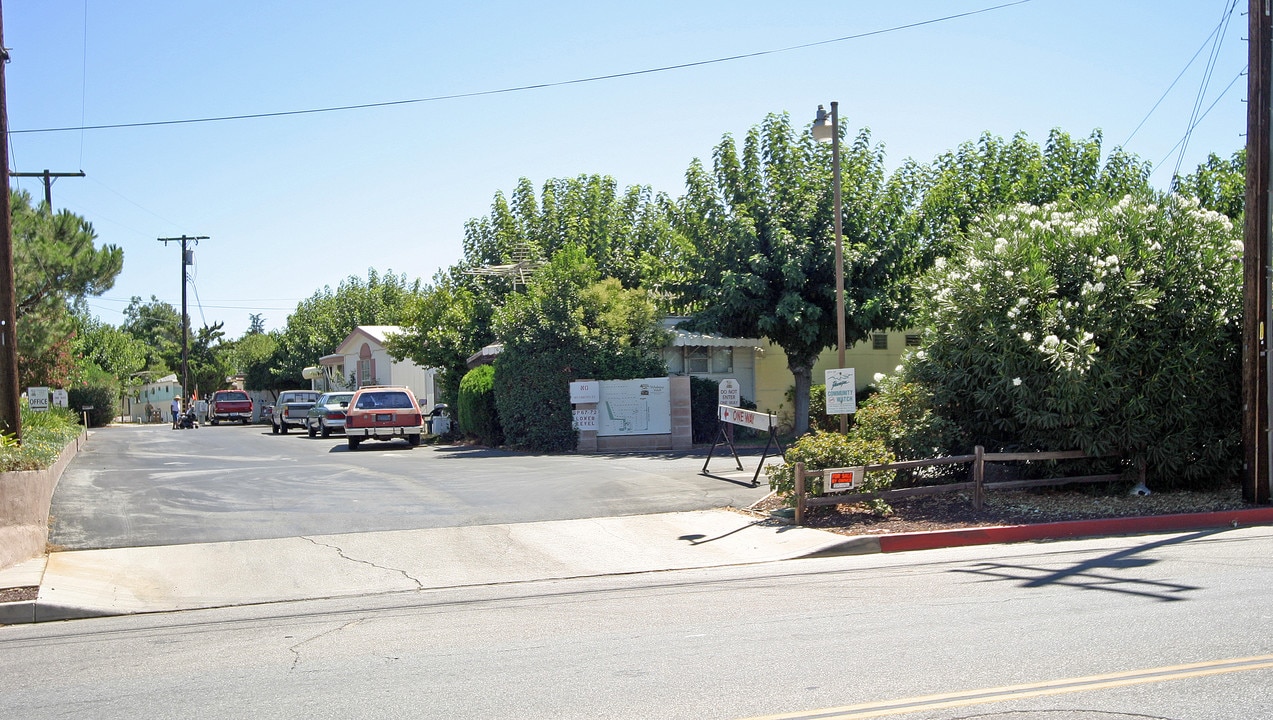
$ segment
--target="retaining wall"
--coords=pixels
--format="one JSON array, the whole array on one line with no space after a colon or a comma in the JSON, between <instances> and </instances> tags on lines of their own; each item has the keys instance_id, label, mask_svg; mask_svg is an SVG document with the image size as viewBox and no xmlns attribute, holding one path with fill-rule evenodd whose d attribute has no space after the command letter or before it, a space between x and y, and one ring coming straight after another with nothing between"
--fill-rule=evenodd
<instances>
[{"instance_id":1,"label":"retaining wall","mask_svg":"<svg viewBox=\"0 0 1273 720\"><path fill-rule=\"evenodd\" d=\"M48 521L52 495L64 469L86 441L88 435L86 430L65 448L52 467L41 470L0 473L0 570L42 555L46 552L48 537Z\"/></svg>"}]
</instances>

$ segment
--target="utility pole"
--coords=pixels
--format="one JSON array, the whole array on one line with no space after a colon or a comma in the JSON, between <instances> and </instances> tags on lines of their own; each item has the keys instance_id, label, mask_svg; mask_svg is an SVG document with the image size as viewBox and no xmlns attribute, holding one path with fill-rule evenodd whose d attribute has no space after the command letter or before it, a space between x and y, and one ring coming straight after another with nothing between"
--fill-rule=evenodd
<instances>
[{"instance_id":1,"label":"utility pole","mask_svg":"<svg viewBox=\"0 0 1273 720\"><path fill-rule=\"evenodd\" d=\"M21 438L20 393L17 359L16 306L14 278L11 211L9 197L9 180L6 172L4 196L0 202L0 424L3 430L11 434L20 442ZM3 43L2 8L0 8L0 166L8 169L8 129L4 74L9 54Z\"/></svg>"},{"instance_id":2,"label":"utility pole","mask_svg":"<svg viewBox=\"0 0 1273 720\"><path fill-rule=\"evenodd\" d=\"M199 240L209 239L209 236L187 236L183 234L180 238L159 238L158 241L163 242L166 247L169 242L181 242L181 262L182 334L182 389L186 396L185 401L189 403L188 350L188 333L189 325L187 307L187 290L188 274L185 267L192 264L193 251L188 249L188 243L192 242L197 245Z\"/></svg>"},{"instance_id":3,"label":"utility pole","mask_svg":"<svg viewBox=\"0 0 1273 720\"><path fill-rule=\"evenodd\" d=\"M1270 365L1273 361L1268 340L1273 313L1270 308L1270 223L1270 164L1272 151L1270 114L1273 73L1273 17L1269 0L1248 0L1249 54L1245 217L1244 238L1244 315L1242 364L1244 465L1243 480L1243 499L1255 503L1270 503L1270 467L1273 463L1273 443L1270 436L1269 395Z\"/></svg>"},{"instance_id":4,"label":"utility pole","mask_svg":"<svg viewBox=\"0 0 1273 720\"><path fill-rule=\"evenodd\" d=\"M54 178L67 177L84 177L85 173L81 171L73 173L53 173L46 169L42 173L9 172L10 177L34 177L43 178L43 182L45 191L45 201L49 209L51 215L53 212L53 208L51 192L52 182Z\"/></svg>"}]
</instances>

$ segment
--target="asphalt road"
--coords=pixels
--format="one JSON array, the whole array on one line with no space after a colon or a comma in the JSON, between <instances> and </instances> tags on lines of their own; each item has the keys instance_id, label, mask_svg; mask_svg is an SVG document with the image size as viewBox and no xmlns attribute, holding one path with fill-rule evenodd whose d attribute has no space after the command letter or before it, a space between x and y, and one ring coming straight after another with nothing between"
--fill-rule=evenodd
<instances>
[{"instance_id":1,"label":"asphalt road","mask_svg":"<svg viewBox=\"0 0 1273 720\"><path fill-rule=\"evenodd\" d=\"M735 472L732 458L712 459L712 477L700 475L705 456L661 454L603 455L540 455L457 446L421 446L411 450L404 441L368 442L351 452L341 436L311 439L303 432L272 436L267 425L223 425L176 431L165 425L123 425L96 430L61 478L52 500L50 543L64 549L92 549L290 537L309 535L560 520L698 510L751 504L769 492L762 473L760 488L749 486L758 457L744 458L746 473Z\"/></svg>"},{"instance_id":2,"label":"asphalt road","mask_svg":"<svg viewBox=\"0 0 1273 720\"><path fill-rule=\"evenodd\" d=\"M1273 717L1273 615L1267 597L1273 582L1273 531L1266 527L1170 535L938 550L545 582L510 583L242 608L0 627L0 717L24 718L315 718L581 719L614 718L721 720L788 713L790 719L889 717L929 720L1229 720Z\"/></svg>"}]
</instances>

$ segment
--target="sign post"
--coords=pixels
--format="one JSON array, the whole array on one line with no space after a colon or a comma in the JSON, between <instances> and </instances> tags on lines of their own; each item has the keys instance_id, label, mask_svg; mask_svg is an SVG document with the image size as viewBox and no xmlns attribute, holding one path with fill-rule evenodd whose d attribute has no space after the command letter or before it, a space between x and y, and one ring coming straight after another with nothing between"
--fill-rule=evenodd
<instances>
[{"instance_id":1,"label":"sign post","mask_svg":"<svg viewBox=\"0 0 1273 720\"><path fill-rule=\"evenodd\" d=\"M31 411L38 412L48 412L50 405L50 389L47 387L27 387L28 406Z\"/></svg>"}]
</instances>

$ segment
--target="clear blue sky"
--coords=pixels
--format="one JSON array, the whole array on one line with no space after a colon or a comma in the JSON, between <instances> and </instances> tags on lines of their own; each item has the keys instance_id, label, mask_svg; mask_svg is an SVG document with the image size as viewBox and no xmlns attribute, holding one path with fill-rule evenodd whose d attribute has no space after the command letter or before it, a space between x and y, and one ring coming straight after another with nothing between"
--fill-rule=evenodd
<instances>
[{"instance_id":1,"label":"clear blue sky","mask_svg":"<svg viewBox=\"0 0 1273 720\"><path fill-rule=\"evenodd\" d=\"M153 295L180 308L179 252L155 239L185 234L211 236L196 247L190 308L193 325L223 321L230 337L241 335L256 312L270 329L282 327L299 301L371 268L426 280L461 257L464 221L487 213L494 195L527 176L538 188L548 178L598 173L679 196L690 160L705 158L726 132L740 136L771 112L789 112L800 124L811 121L817 106L837 99L852 130L868 126L894 168L908 157L925 161L987 131L1007 137L1021 130L1040 143L1055 126L1081 137L1102 129L1106 151L1125 142L1184 69L1184 75L1125 147L1158 167L1152 181L1167 186L1214 49L1210 37L1232 6L1200 109L1212 108L1193 130L1181 168L1191 170L1212 151L1226 158L1244 144L1246 77L1227 87L1246 67L1246 2L1230 0L1035 0L978 14L847 40L681 69L541 88L356 110L190 124L18 133L11 136L11 170L87 173L54 183L53 204L87 217L103 242L123 247L126 265L113 290L89 303L103 320L118 325L130 297ZM621 2L346 2L9 0L3 7L8 115L12 131L179 120L432 98L555 83L791 48L991 8L1006 0ZM14 179L14 184L41 196L40 180Z\"/></svg>"}]
</instances>

